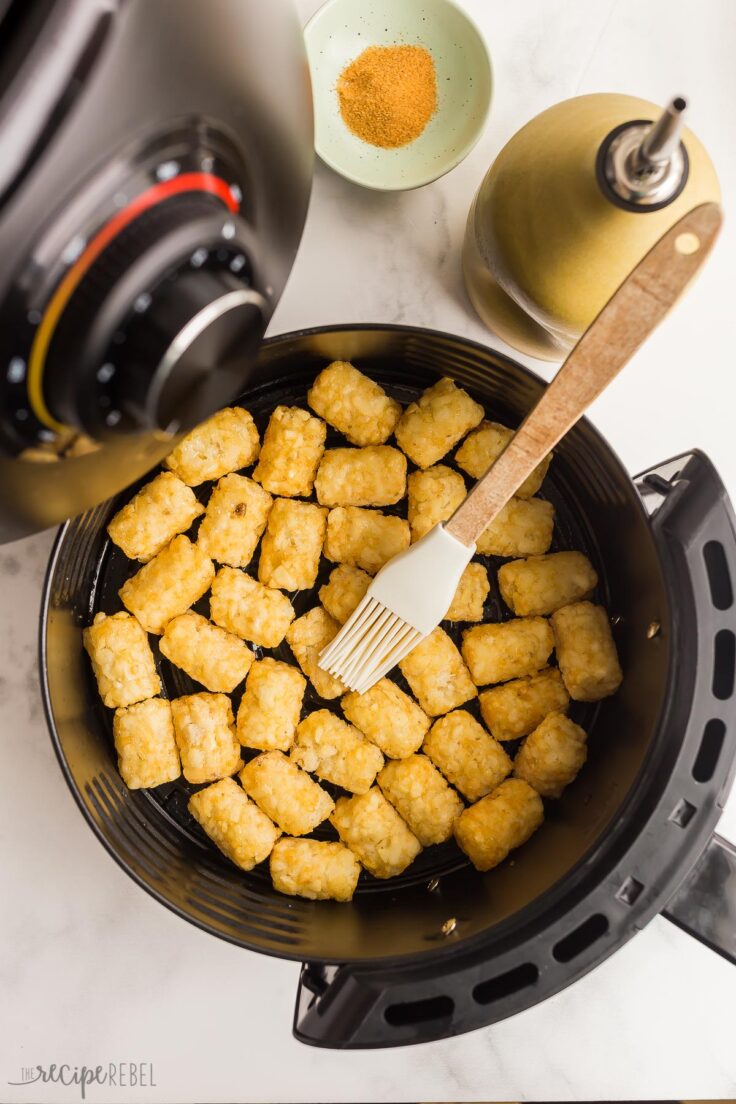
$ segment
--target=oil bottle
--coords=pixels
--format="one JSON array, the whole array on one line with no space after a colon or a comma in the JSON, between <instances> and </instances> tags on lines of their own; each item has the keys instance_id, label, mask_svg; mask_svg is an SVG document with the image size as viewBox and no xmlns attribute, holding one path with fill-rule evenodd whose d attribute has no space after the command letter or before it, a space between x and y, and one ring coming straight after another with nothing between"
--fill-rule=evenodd
<instances>
[{"instance_id":1,"label":"oil bottle","mask_svg":"<svg viewBox=\"0 0 736 1104\"><path fill-rule=\"evenodd\" d=\"M636 263L684 213L703 202L720 200L719 184L712 162L696 136L684 127L685 99L677 96L663 111L647 101L619 94L592 94L571 99L551 107L530 121L505 145L483 180L470 209L463 252L464 279L471 301L487 327L522 353L551 361L564 357Z\"/></svg>"}]
</instances>

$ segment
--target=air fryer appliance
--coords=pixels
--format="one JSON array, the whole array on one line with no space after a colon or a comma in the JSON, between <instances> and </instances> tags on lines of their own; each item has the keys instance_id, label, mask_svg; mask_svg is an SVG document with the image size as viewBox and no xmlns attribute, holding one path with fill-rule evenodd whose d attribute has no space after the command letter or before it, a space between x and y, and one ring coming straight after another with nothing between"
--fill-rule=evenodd
<instances>
[{"instance_id":1,"label":"air fryer appliance","mask_svg":"<svg viewBox=\"0 0 736 1104\"><path fill-rule=\"evenodd\" d=\"M736 962L736 851L712 834L732 779L736 752L735 678L736 662L736 522L722 484L706 456L696 452L655 467L632 482L612 451L587 421L580 422L561 443L543 490L557 510L557 547L581 548L592 558L601 579L599 596L610 612L626 678L618 694L594 706L576 705L574 716L589 732L589 762L559 802L548 803L545 826L497 870L477 874L451 844L427 849L401 877L384 883L363 875L352 904L286 898L273 890L266 869L244 874L217 852L186 811L187 787L179 782L148 792L127 790L117 773L109 715L102 706L82 647L81 630L99 610L118 609L117 589L131 567L106 537L105 524L126 496L97 507L62 528L50 565L43 604L41 671L47 716L63 772L88 823L115 859L141 886L181 917L242 947L304 962L293 1031L305 1043L342 1048L386 1046L436 1039L486 1025L535 1004L575 980L614 951L660 911ZM409 401L441 374L451 374L495 418L516 425L542 393L543 382L517 364L473 342L411 327L349 326L280 336L263 344L244 402L262 426L277 403L304 403L308 385L327 360L351 358L402 401ZM171 696L197 689L182 673L161 662L166 691ZM486 613L493 619L504 615L494 589ZM335 706L311 697L306 708Z\"/></svg>"},{"instance_id":2,"label":"air fryer appliance","mask_svg":"<svg viewBox=\"0 0 736 1104\"><path fill-rule=\"evenodd\" d=\"M291 266L305 218L313 161L312 106L307 65L299 23L287 0L0 0L0 525L0 542L43 528L107 498L152 467L172 447L172 435L202 419L240 390Z\"/></svg>"}]
</instances>

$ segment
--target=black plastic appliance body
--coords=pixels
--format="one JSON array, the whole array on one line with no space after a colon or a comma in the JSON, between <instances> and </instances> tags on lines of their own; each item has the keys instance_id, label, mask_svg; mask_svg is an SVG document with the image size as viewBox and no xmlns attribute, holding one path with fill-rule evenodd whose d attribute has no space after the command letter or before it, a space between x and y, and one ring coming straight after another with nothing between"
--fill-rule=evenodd
<instances>
[{"instance_id":1,"label":"black plastic appliance body","mask_svg":"<svg viewBox=\"0 0 736 1104\"><path fill-rule=\"evenodd\" d=\"M99 507L62 528L50 565L43 608L41 667L48 722L63 771L85 818L117 862L153 896L190 922L246 948L305 962L293 1031L305 1043L340 1048L389 1046L440 1038L489 1024L540 1001L590 970L661 911L736 962L736 854L712 833L733 777L736 748L734 685L736 666L736 540L733 511L713 466L700 452L677 459L632 481L606 442L585 419L560 444L543 492L556 506L560 547L584 548L600 572L600 598L610 611L626 678L619 693L578 715L589 732L589 762L559 802L548 803L545 827L506 863L485 876L475 872L451 845L427 849L402 877L381 883L364 875L351 905L313 902L278 895L262 869L245 876L214 850L186 812L186 795L174 784L149 793L128 791L117 773L109 725L82 650L81 629L98 609L119 609L120 558L103 531L115 503ZM314 374L331 358L351 358L405 402L441 374L450 374L503 423L516 425L536 400L545 384L521 366L479 345L440 333L407 327L349 326L279 336L264 343L245 403L261 424L276 403L302 402ZM162 672L169 694L188 691L164 663ZM494 585L487 610L489 618L505 615Z\"/></svg>"},{"instance_id":2,"label":"black plastic appliance body","mask_svg":"<svg viewBox=\"0 0 736 1104\"><path fill-rule=\"evenodd\" d=\"M201 420L244 388L250 363L292 265L306 215L313 163L312 100L301 27L289 0L13 0L0 2L0 543L57 522L107 498L157 463L171 446L171 435Z\"/></svg>"}]
</instances>

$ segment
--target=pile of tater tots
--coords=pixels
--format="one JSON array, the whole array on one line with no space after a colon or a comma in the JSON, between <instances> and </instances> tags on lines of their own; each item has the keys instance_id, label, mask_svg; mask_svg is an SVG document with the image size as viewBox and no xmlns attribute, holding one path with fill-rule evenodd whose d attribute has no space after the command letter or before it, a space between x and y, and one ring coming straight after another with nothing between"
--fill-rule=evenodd
<instances>
[{"instance_id":1,"label":"pile of tater tots","mask_svg":"<svg viewBox=\"0 0 736 1104\"><path fill-rule=\"evenodd\" d=\"M317 666L317 657L352 613L381 565L455 511L471 485L503 450L514 431L484 418L485 410L449 378L441 379L405 408L351 363L335 361L321 371L307 394L308 407L277 406L261 440L253 417L241 406L221 410L182 440L164 461L164 468L111 519L107 533L126 557L141 564L118 591L124 610L98 614L83 635L103 703L114 712L113 733L121 777L130 789L157 787L183 777L190 786L189 809L213 843L244 872L267 860L276 890L313 899L351 900L362 869L382 880L402 874L422 850L453 839L479 871L488 871L526 841L544 820L543 799L557 799L586 762L586 732L566 715L570 701L592 702L616 692L622 677L606 611L589 600L598 580L588 557L574 550L549 553L556 521L553 505L537 495L551 459L542 463L478 540L477 556L465 569L445 621L465 623L460 649L440 626L370 691L357 695ZM149 635L157 636L159 654L203 687L200 692L166 700ZM506 559L497 571L498 590L512 618L483 623L489 591L488 556ZM306 613L295 615L295 592L310 593ZM328 425L345 439L340 447L325 448ZM327 820L338 839L309 838ZM324 586L315 586L323 558L333 567Z\"/></svg>"}]
</instances>

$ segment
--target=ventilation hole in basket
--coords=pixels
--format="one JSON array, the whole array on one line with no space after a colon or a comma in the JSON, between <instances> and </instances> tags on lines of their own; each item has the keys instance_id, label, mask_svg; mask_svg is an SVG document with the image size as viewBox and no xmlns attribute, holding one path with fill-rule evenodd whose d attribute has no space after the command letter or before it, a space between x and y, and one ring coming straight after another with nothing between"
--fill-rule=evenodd
<instances>
[{"instance_id":1,"label":"ventilation hole in basket","mask_svg":"<svg viewBox=\"0 0 736 1104\"><path fill-rule=\"evenodd\" d=\"M441 995L423 1000L411 1002L405 1002L389 1005L384 1012L384 1019L392 1026L398 1027L422 1023L449 1018L454 1010L454 1002L449 996Z\"/></svg>"},{"instance_id":2,"label":"ventilation hole in basket","mask_svg":"<svg viewBox=\"0 0 736 1104\"><path fill-rule=\"evenodd\" d=\"M691 803L682 798L677 804L670 815L669 820L678 826L684 828L690 823L697 810Z\"/></svg>"},{"instance_id":3,"label":"ventilation hole in basket","mask_svg":"<svg viewBox=\"0 0 736 1104\"><path fill-rule=\"evenodd\" d=\"M725 610L731 607L733 600L733 590L725 552L722 544L714 539L704 544L703 553L712 600L715 607L720 610Z\"/></svg>"},{"instance_id":4,"label":"ventilation hole in basket","mask_svg":"<svg viewBox=\"0 0 736 1104\"><path fill-rule=\"evenodd\" d=\"M526 963L506 972L476 985L471 993L477 1004L486 1005L506 997L536 983L539 977L539 970L533 963Z\"/></svg>"},{"instance_id":5,"label":"ventilation hole in basket","mask_svg":"<svg viewBox=\"0 0 736 1104\"><path fill-rule=\"evenodd\" d=\"M553 948L553 956L558 962L565 963L569 962L591 946L608 931L609 925L607 917L602 914L594 914L582 923L572 932L559 941Z\"/></svg>"},{"instance_id":6,"label":"ventilation hole in basket","mask_svg":"<svg viewBox=\"0 0 736 1104\"><path fill-rule=\"evenodd\" d=\"M644 884L630 876L625 879L616 895L617 899L628 906L632 906L638 899L644 888Z\"/></svg>"},{"instance_id":7,"label":"ventilation hole in basket","mask_svg":"<svg viewBox=\"0 0 736 1104\"><path fill-rule=\"evenodd\" d=\"M717 718L713 718L706 723L698 753L692 768L692 775L695 780L702 783L710 781L714 774L725 738L726 730L724 722Z\"/></svg>"},{"instance_id":8,"label":"ventilation hole in basket","mask_svg":"<svg viewBox=\"0 0 736 1104\"><path fill-rule=\"evenodd\" d=\"M712 689L715 697L721 700L726 700L732 696L734 688L734 679L736 675L736 637L732 631L723 628L716 634L714 642L714 656Z\"/></svg>"}]
</instances>

